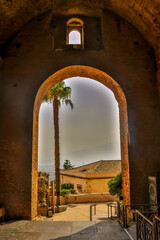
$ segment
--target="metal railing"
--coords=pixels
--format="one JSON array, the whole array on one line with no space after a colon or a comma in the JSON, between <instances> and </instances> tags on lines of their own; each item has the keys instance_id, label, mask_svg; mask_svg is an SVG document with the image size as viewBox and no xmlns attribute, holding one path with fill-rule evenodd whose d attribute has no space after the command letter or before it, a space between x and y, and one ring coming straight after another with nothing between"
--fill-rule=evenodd
<instances>
[{"instance_id":1,"label":"metal railing","mask_svg":"<svg viewBox=\"0 0 160 240\"><path fill-rule=\"evenodd\" d=\"M152 219L152 215L154 216L159 210L159 206L156 204L151 205L149 204L140 204L128 205L124 206L122 202L118 201L113 201L115 202L107 202L109 203L104 202L98 203L94 203L90 204L90 220L92 221L93 216L97 214L97 205L103 204L107 206L107 210L104 210L106 217L106 218L110 218L112 219L116 217L118 221L121 225L123 227L128 227L137 223L135 221L135 216L136 210L144 214L145 213L147 218L150 219ZM154 209L154 213L153 211Z\"/></svg>"},{"instance_id":2,"label":"metal railing","mask_svg":"<svg viewBox=\"0 0 160 240\"><path fill-rule=\"evenodd\" d=\"M136 228L137 240L160 240L160 219L157 215L157 212L156 215L153 213L145 213L143 214L138 211L136 211ZM147 218L148 214L150 214L150 219Z\"/></svg>"},{"instance_id":3,"label":"metal railing","mask_svg":"<svg viewBox=\"0 0 160 240\"><path fill-rule=\"evenodd\" d=\"M140 204L128 205L124 206L121 201L115 201L117 202L101 203L96 203L90 204L90 221L94 220L93 219L93 216L96 217L97 211L97 205L103 204L107 206L107 208L103 211L107 213L106 215L105 213L106 219L110 218L111 219L117 218L118 222L123 226L121 227L127 227L136 224L136 232L137 240L160 240L160 206L156 204Z\"/></svg>"},{"instance_id":4,"label":"metal railing","mask_svg":"<svg viewBox=\"0 0 160 240\"><path fill-rule=\"evenodd\" d=\"M125 208L123 204L119 201L117 201L117 211L118 209L117 215L117 219L119 223L120 223L122 227L125 227Z\"/></svg>"},{"instance_id":5,"label":"metal railing","mask_svg":"<svg viewBox=\"0 0 160 240\"><path fill-rule=\"evenodd\" d=\"M155 216L153 220L154 225L155 239L156 240L160 240L160 218L157 216Z\"/></svg>"},{"instance_id":6,"label":"metal railing","mask_svg":"<svg viewBox=\"0 0 160 240\"><path fill-rule=\"evenodd\" d=\"M125 221L124 226L127 227L131 226L131 225L135 224L135 216L136 210L137 210L145 215L148 219L152 221L152 220L156 213L157 215L160 210L160 206L156 204L135 204L133 205L126 205L125 208Z\"/></svg>"},{"instance_id":7,"label":"metal railing","mask_svg":"<svg viewBox=\"0 0 160 240\"><path fill-rule=\"evenodd\" d=\"M109 202L111 203L107 203L108 211L108 218L115 219L113 218L117 217L117 202Z\"/></svg>"},{"instance_id":8,"label":"metal railing","mask_svg":"<svg viewBox=\"0 0 160 240\"><path fill-rule=\"evenodd\" d=\"M136 210L136 232L137 240L155 240L154 227L154 226L153 222L152 222L143 215L143 214Z\"/></svg>"},{"instance_id":9,"label":"metal railing","mask_svg":"<svg viewBox=\"0 0 160 240\"><path fill-rule=\"evenodd\" d=\"M94 220L93 219L93 216L96 216L97 212L97 205L106 205L107 209L106 207L106 215L105 213L105 209L104 212L104 216L107 218L113 219L113 218L117 217L117 202L102 202L100 203L94 203L90 204L90 221Z\"/></svg>"}]
</instances>

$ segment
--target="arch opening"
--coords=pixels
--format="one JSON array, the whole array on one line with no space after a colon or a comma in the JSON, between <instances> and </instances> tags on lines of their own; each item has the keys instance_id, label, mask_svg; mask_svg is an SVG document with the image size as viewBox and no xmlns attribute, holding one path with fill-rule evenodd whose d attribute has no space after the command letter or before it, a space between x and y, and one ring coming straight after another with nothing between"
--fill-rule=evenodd
<instances>
[{"instance_id":1,"label":"arch opening","mask_svg":"<svg viewBox=\"0 0 160 240\"><path fill-rule=\"evenodd\" d=\"M76 31L78 30L74 30L70 32L69 35L69 44L81 44L81 36L80 32Z\"/></svg>"},{"instance_id":2,"label":"arch opening","mask_svg":"<svg viewBox=\"0 0 160 240\"><path fill-rule=\"evenodd\" d=\"M80 77L90 78L95 80L103 84L111 90L114 94L117 101L119 105L120 123L120 127L121 149L121 154L122 176L122 191L124 199L124 204L130 204L130 186L129 171L128 148L128 129L127 108L127 104L125 96L122 90L115 80L105 73L97 69L91 67L83 66L71 66L60 70L52 75L42 84L37 93L34 106L33 119L33 129L32 162L32 187L31 192L32 190L31 214L31 218L34 219L37 215L38 185L37 179L38 169L38 127L39 111L41 103L47 91L57 83L68 78L79 76Z\"/></svg>"}]
</instances>

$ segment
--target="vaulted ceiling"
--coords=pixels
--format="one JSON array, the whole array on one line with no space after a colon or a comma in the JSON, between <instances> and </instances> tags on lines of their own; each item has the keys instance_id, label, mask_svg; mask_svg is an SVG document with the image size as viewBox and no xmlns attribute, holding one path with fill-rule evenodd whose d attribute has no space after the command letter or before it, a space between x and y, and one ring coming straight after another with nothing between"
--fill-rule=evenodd
<instances>
[{"instance_id":1,"label":"vaulted ceiling","mask_svg":"<svg viewBox=\"0 0 160 240\"><path fill-rule=\"evenodd\" d=\"M127 20L139 30L144 36L147 41L156 49L160 41L160 0L0 0L0 44L4 43L7 39L13 36L26 24L33 18L41 14L46 12L54 14L74 14L97 15L101 15L103 10L110 10L114 12Z\"/></svg>"}]
</instances>

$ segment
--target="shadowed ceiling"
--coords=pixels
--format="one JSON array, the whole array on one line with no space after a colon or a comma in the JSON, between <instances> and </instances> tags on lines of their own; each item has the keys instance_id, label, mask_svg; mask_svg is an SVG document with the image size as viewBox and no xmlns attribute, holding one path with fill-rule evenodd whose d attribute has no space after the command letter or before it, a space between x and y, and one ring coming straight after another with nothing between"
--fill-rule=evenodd
<instances>
[{"instance_id":1,"label":"shadowed ceiling","mask_svg":"<svg viewBox=\"0 0 160 240\"><path fill-rule=\"evenodd\" d=\"M160 0L31 0L0 0L0 43L3 44L9 38L13 36L26 24L33 18L43 13L62 14L68 15L71 14L99 15L101 15L103 10L110 10L114 12L127 20L139 30L152 47L157 48L160 40Z\"/></svg>"}]
</instances>

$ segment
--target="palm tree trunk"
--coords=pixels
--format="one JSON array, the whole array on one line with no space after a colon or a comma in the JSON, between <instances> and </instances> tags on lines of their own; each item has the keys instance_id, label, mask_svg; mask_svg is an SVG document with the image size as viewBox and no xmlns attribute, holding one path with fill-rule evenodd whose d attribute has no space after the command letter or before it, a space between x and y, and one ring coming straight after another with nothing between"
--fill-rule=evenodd
<instances>
[{"instance_id":1,"label":"palm tree trunk","mask_svg":"<svg viewBox=\"0 0 160 240\"><path fill-rule=\"evenodd\" d=\"M54 95L53 103L53 107L54 123L55 139L55 167L56 183L56 188L57 204L55 205L59 206L60 204L60 159L59 142L59 111L58 100L57 95Z\"/></svg>"}]
</instances>

